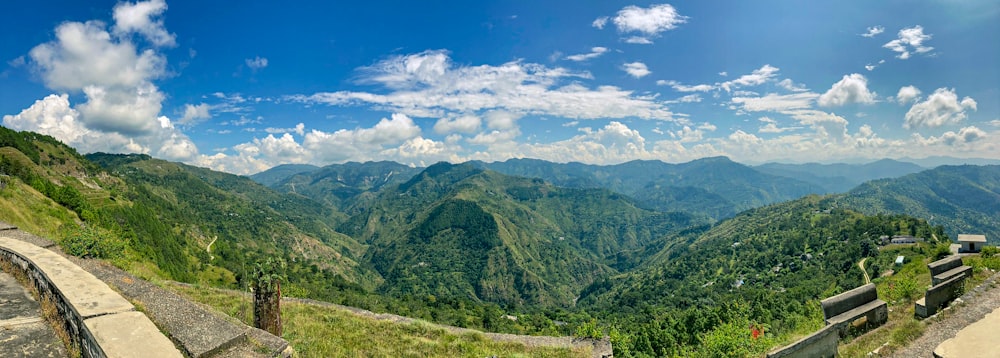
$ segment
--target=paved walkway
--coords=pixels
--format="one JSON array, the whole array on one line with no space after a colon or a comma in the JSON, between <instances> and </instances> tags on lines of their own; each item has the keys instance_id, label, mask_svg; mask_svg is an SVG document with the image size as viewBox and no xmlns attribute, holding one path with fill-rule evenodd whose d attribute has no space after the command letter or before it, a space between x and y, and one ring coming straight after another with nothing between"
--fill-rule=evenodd
<instances>
[{"instance_id":1,"label":"paved walkway","mask_svg":"<svg viewBox=\"0 0 1000 358\"><path fill-rule=\"evenodd\" d=\"M40 305L22 285L12 276L0 270L0 357L29 357L33 358L50 357L68 357L65 347L48 324L42 317Z\"/></svg>"}]
</instances>

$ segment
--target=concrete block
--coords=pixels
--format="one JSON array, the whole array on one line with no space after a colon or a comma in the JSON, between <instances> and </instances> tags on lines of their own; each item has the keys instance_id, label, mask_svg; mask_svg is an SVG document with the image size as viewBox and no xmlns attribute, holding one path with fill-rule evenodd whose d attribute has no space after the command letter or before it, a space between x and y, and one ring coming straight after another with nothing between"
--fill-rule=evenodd
<instances>
[{"instance_id":1,"label":"concrete block","mask_svg":"<svg viewBox=\"0 0 1000 358\"><path fill-rule=\"evenodd\" d=\"M89 318L84 321L86 329L91 333L106 357L112 358L116 357L183 358L182 353L158 329L143 313L134 311Z\"/></svg>"},{"instance_id":2,"label":"concrete block","mask_svg":"<svg viewBox=\"0 0 1000 358\"><path fill-rule=\"evenodd\" d=\"M954 338L946 340L937 346L933 352L934 357L941 358L950 358L957 357L966 358L995 357L998 355L996 343L997 339L997 330L1000 329L1000 309L995 309L980 320L964 328L957 333Z\"/></svg>"},{"instance_id":3,"label":"concrete block","mask_svg":"<svg viewBox=\"0 0 1000 358\"><path fill-rule=\"evenodd\" d=\"M787 346L776 349L770 352L765 356L768 358L810 358L814 357L829 358L836 357L839 338L836 327L828 325L813 333Z\"/></svg>"},{"instance_id":4,"label":"concrete block","mask_svg":"<svg viewBox=\"0 0 1000 358\"><path fill-rule=\"evenodd\" d=\"M829 319L856 308L870 302L877 300L877 293L875 284L870 283L856 288L834 296L821 301L821 305L823 309L825 319Z\"/></svg>"}]
</instances>

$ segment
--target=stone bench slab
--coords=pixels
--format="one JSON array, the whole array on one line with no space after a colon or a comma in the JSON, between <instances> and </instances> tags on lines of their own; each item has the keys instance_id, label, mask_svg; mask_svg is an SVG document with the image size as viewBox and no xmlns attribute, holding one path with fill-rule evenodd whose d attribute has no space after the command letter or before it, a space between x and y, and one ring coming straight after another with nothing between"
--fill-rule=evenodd
<instances>
[{"instance_id":1,"label":"stone bench slab","mask_svg":"<svg viewBox=\"0 0 1000 358\"><path fill-rule=\"evenodd\" d=\"M869 323L881 324L887 317L887 302L880 300L874 300L826 320L827 324L834 325L850 324L861 317L869 317L874 313L874 320L870 319ZM877 312L881 310L882 312Z\"/></svg>"},{"instance_id":2,"label":"stone bench slab","mask_svg":"<svg viewBox=\"0 0 1000 358\"><path fill-rule=\"evenodd\" d=\"M181 353L173 345L143 313L134 311L85 319L85 326L93 335L107 357L183 358Z\"/></svg>"},{"instance_id":3,"label":"stone bench slab","mask_svg":"<svg viewBox=\"0 0 1000 358\"><path fill-rule=\"evenodd\" d=\"M958 357L965 358L996 357L998 353L997 348L997 331L1000 330L1000 309L995 309L980 320L964 328L957 333L955 337L947 340L938 345L933 352L933 356L939 358L947 358Z\"/></svg>"},{"instance_id":4,"label":"stone bench slab","mask_svg":"<svg viewBox=\"0 0 1000 358\"><path fill-rule=\"evenodd\" d=\"M972 266L960 266L939 274L932 276L932 285L937 285L950 279L957 276L962 275L967 278L971 276Z\"/></svg>"}]
</instances>

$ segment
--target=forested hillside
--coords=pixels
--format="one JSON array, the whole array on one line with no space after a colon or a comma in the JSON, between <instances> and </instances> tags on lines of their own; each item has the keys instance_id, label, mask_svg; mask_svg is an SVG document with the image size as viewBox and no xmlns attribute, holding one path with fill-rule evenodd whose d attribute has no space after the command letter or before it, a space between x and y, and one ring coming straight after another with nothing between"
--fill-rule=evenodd
<instances>
[{"instance_id":1,"label":"forested hillside","mask_svg":"<svg viewBox=\"0 0 1000 358\"><path fill-rule=\"evenodd\" d=\"M885 213L896 213L909 215L925 219L935 224L944 226L948 234L953 237L962 233L985 234L990 242L1000 241L1000 165L982 166L963 166L941 166L934 169L898 178L873 181L864 184L839 197L837 201L842 205L870 214Z\"/></svg>"},{"instance_id":2,"label":"forested hillside","mask_svg":"<svg viewBox=\"0 0 1000 358\"><path fill-rule=\"evenodd\" d=\"M484 167L510 175L540 178L559 186L579 188L604 188L634 197L643 205L662 211L682 211L707 215L717 219L730 217L741 211L777 202L795 199L810 194L823 193L824 189L819 186L790 178L763 173L723 157L701 159L681 164L670 164L659 161L646 161L638 160L620 164L604 166L575 163L562 164L530 159L512 159L504 162L478 163Z\"/></svg>"},{"instance_id":3,"label":"forested hillside","mask_svg":"<svg viewBox=\"0 0 1000 358\"><path fill-rule=\"evenodd\" d=\"M438 163L394 189L383 191L375 200L362 204L369 207L345 223L340 230L371 245L366 257L387 280L383 292L394 295L408 294L464 297L509 305L571 306L580 289L598 279L632 267L642 260L641 254L647 246L685 228L705 221L689 214L656 212L639 208L630 198L601 189L566 189L547 184L540 180L507 176L465 164Z\"/></svg>"},{"instance_id":4,"label":"forested hillside","mask_svg":"<svg viewBox=\"0 0 1000 358\"><path fill-rule=\"evenodd\" d=\"M772 347L773 341L751 339L748 326L760 327L771 334L772 339L797 331L808 331L822 323L819 300L863 284L862 274L856 264L861 258L878 256L876 240L882 235L907 234L945 239L942 227L930 227L925 221L901 215L868 216L839 207L831 198L811 196L802 199L747 211L720 223L701 235L687 235L688 245L680 245L666 249L641 270L597 282L586 289L578 303L580 308L598 316L602 322L610 322L620 337L616 351L655 356L698 354L706 356L745 356L761 355Z\"/></svg>"}]
</instances>

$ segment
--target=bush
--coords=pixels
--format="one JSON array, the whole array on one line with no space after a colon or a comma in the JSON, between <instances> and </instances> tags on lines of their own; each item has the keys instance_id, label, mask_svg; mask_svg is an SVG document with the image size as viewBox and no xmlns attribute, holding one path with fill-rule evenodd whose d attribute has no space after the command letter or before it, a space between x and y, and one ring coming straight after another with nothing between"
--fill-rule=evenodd
<instances>
[{"instance_id":1,"label":"bush","mask_svg":"<svg viewBox=\"0 0 1000 358\"><path fill-rule=\"evenodd\" d=\"M123 256L126 247L125 243L108 232L92 226L85 226L77 228L71 228L67 230L60 243L67 253L75 256L87 258L116 259Z\"/></svg>"},{"instance_id":2,"label":"bush","mask_svg":"<svg viewBox=\"0 0 1000 358\"><path fill-rule=\"evenodd\" d=\"M990 258L997 254L998 252L998 248L994 246L986 246L982 248L981 253L980 253L982 258Z\"/></svg>"}]
</instances>

